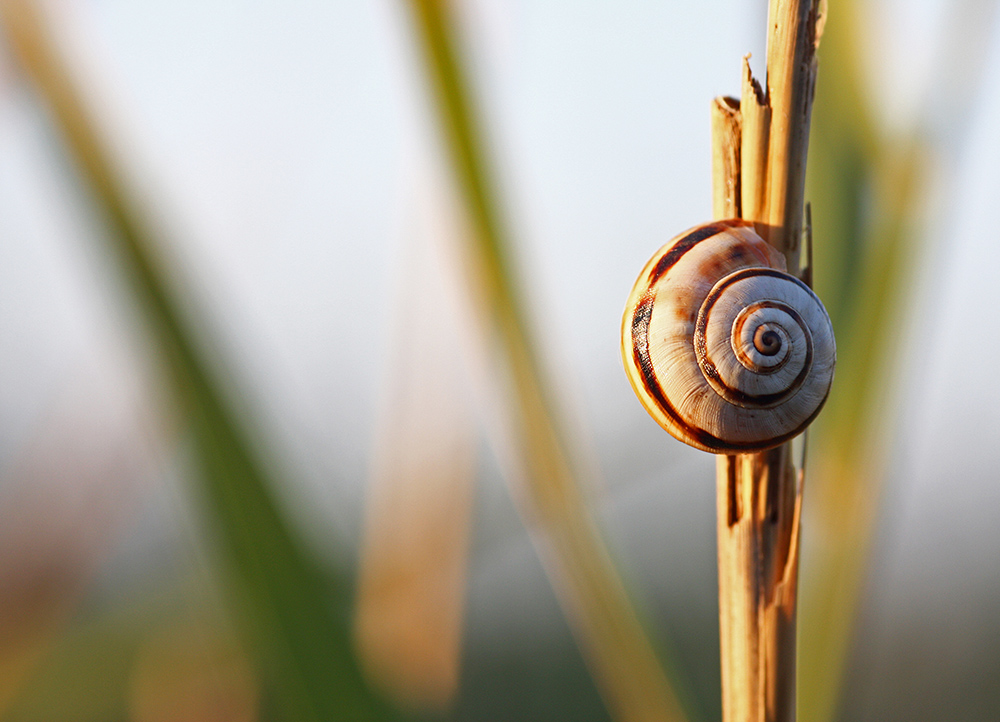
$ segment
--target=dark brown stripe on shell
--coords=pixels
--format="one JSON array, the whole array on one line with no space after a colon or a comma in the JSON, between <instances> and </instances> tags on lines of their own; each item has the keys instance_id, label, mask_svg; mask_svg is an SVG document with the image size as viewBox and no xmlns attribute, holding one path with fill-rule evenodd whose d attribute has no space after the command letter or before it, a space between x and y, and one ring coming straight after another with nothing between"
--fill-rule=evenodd
<instances>
[{"instance_id":1,"label":"dark brown stripe on shell","mask_svg":"<svg viewBox=\"0 0 1000 722\"><path fill-rule=\"evenodd\" d=\"M695 352L699 365L707 378L714 379L723 390L721 394L728 402L745 407L773 407L797 392L808 376L813 361L813 344L811 335L801 316L797 311L786 304L773 301L756 302L751 306L765 308L777 308L788 314L804 331L806 342L806 357L801 371L785 390L774 394L751 395L739 389L728 386L722 380L713 362L708 358L706 332L708 317L712 307L725 290L733 284L751 276L769 276L797 283L811 295L816 296L805 284L789 274L769 268L747 268L732 274L714 288L702 305L697 319L694 337Z\"/></svg>"},{"instance_id":2,"label":"dark brown stripe on shell","mask_svg":"<svg viewBox=\"0 0 1000 722\"><path fill-rule=\"evenodd\" d=\"M786 355L780 362L771 366L758 368L757 370L749 368L753 363L747 354L740 348L736 349L737 358L743 366L756 373L763 375L769 375L777 372L784 367L791 357L790 353ZM739 326L734 325L731 335L734 338L741 338L743 327L748 321L748 316L742 316L740 319L738 316ZM749 308L771 307L765 303L752 304ZM787 335L787 328L785 332Z\"/></svg>"},{"instance_id":3,"label":"dark brown stripe on shell","mask_svg":"<svg viewBox=\"0 0 1000 722\"><path fill-rule=\"evenodd\" d=\"M702 226L675 243L655 266L648 279L646 291L639 301L633 314L631 325L634 365L639 369L648 398L653 399L661 411L680 429L699 444L721 454L758 451L779 446L801 433L817 417L825 402L825 398L808 418L794 430L777 437L746 442L732 442L721 439L702 429L690 425L667 400L656 378L649 352L649 328L655 295L649 287L678 261L684 253L698 243L728 228L743 227L752 227L753 223L740 219L730 219ZM791 277L813 295L812 290L793 277ZM769 269L753 268L757 271Z\"/></svg>"},{"instance_id":4,"label":"dark brown stripe on shell","mask_svg":"<svg viewBox=\"0 0 1000 722\"><path fill-rule=\"evenodd\" d=\"M730 228L752 226L751 222L740 219L728 219L697 227L685 236L676 241L657 263L650 275L647 283L650 287L654 283L688 251L697 244Z\"/></svg>"},{"instance_id":5,"label":"dark brown stripe on shell","mask_svg":"<svg viewBox=\"0 0 1000 722\"><path fill-rule=\"evenodd\" d=\"M649 354L649 328L655 294L648 290L637 304L632 320L633 357L636 366L640 371L644 387L648 396L654 399L661 411L689 436L704 446L719 450L738 451L759 448L760 444L734 444L718 438L704 430L693 426L683 419L666 398L657 380Z\"/></svg>"},{"instance_id":6,"label":"dark brown stripe on shell","mask_svg":"<svg viewBox=\"0 0 1000 722\"><path fill-rule=\"evenodd\" d=\"M769 302L762 302L755 306L779 309L791 316L796 323L806 330L805 336L806 342L806 355L802 369L785 390L776 393L755 395L749 394L737 388L730 387L721 380L713 362L701 353L705 348L705 342L704 337L699 337L696 329L696 336L700 341L696 346L696 353L703 368L712 367L713 376L724 390L723 397L732 403L747 407L751 406L765 408L774 407L794 394L802 385L808 376L813 358L813 345L811 336L805 326L802 318L794 309L784 304ZM774 368L779 368L785 364L781 364Z\"/></svg>"}]
</instances>

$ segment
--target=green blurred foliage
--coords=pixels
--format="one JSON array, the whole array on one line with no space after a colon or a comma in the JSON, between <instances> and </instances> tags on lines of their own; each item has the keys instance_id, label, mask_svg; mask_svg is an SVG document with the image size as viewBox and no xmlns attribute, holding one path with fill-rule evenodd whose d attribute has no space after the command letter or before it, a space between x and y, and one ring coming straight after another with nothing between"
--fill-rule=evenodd
<instances>
[{"instance_id":1,"label":"green blurred foliage","mask_svg":"<svg viewBox=\"0 0 1000 722\"><path fill-rule=\"evenodd\" d=\"M276 497L282 483L248 414L218 381L230 376L195 339L203 337L175 299L178 292L156 258L154 243L129 196L29 2L4 2L7 32L110 229L107 236L145 324L155 361L164 373L190 453L190 461L227 585L228 614L214 610L209 619L238 618L256 670L263 676L262 716L297 720L390 719L404 716L365 684L352 650L350 636L351 571L326 567L311 555ZM835 719L878 504L879 452L862 442L883 420L885 368L899 341L894 334L920 245L911 230L925 189L929 153L922 137L892 138L879 129L862 86L864 69L854 27L859 21L857 3L835 3L820 50L820 72L813 118L807 195L812 205L815 283L837 330L839 360L835 390L813 436L807 496L828 543L803 565L823 565L805 574L804 598L813 602L802 615L801 700L803 720ZM3 716L11 720L75 719L96 721L129 718L130 674L139 651L156 630L199 609L211 592L197 585L181 605L168 593L133 608L76 620L51 644L44 663ZM497 198L486 171L461 57L450 51L438 17L414 24L441 69L437 99L444 135L451 139L457 176L482 244L490 308L527 386L539 378L520 303L519 279L513 271ZM577 649L566 646L539 650L526 647L500 654L470 649L464 687L452 716L458 719L606 719ZM540 465L560 466L564 452L557 428L544 430L555 439ZM548 404L550 389L527 389L525 406ZM687 704L692 709L718 710L716 698ZM450 4L414 2L414 6L446 13Z\"/></svg>"}]
</instances>

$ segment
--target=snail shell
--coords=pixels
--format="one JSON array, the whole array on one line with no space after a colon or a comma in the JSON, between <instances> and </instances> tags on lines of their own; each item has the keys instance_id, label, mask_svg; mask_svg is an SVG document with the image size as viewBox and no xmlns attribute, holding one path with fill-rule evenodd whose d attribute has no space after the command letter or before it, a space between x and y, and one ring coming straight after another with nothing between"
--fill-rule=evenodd
<instances>
[{"instance_id":1,"label":"snail shell","mask_svg":"<svg viewBox=\"0 0 1000 722\"><path fill-rule=\"evenodd\" d=\"M806 284L785 272L784 256L756 234L750 222L736 219L695 226L670 241L646 264L631 293L623 319L622 348L626 370L637 396L654 419L674 437L700 449L716 453L750 452L774 447L801 433L817 415L828 394L832 380L836 354L832 325L822 303Z\"/></svg>"}]
</instances>

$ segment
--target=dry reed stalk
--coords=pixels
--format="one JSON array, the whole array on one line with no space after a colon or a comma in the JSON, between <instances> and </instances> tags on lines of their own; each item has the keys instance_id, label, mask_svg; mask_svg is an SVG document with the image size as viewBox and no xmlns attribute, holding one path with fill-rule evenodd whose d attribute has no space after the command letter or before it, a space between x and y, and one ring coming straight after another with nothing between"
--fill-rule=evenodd
<instances>
[{"instance_id":1,"label":"dry reed stalk","mask_svg":"<svg viewBox=\"0 0 1000 722\"><path fill-rule=\"evenodd\" d=\"M799 526L803 473L802 464L795 461L790 443L755 454L719 455L717 467L719 575L723 713L724 722L788 722L795 719L796 613ZM785 255L789 272L807 280L810 271L800 265L805 172L810 114L816 75L816 51L823 18L819 0L770 0L766 89L755 81L745 60L738 120L725 123L722 116L736 116L736 100L719 98L713 106L714 212L717 216L739 216L754 222L759 233ZM740 159L729 164L718 159Z\"/></svg>"},{"instance_id":2,"label":"dry reed stalk","mask_svg":"<svg viewBox=\"0 0 1000 722\"><path fill-rule=\"evenodd\" d=\"M719 97L714 100L711 110L713 169L713 216L718 219L739 217L741 205L740 171L741 167L741 137L742 115L740 111L740 102L734 98Z\"/></svg>"}]
</instances>

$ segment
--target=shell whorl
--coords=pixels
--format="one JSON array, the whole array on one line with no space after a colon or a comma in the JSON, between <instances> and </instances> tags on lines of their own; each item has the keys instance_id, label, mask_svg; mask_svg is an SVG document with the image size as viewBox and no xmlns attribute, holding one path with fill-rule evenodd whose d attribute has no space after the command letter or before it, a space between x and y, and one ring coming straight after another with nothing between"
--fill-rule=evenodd
<instances>
[{"instance_id":1,"label":"shell whorl","mask_svg":"<svg viewBox=\"0 0 1000 722\"><path fill-rule=\"evenodd\" d=\"M640 400L657 422L678 439L703 450L719 453L749 452L773 447L799 434L816 417L826 398L832 381L836 353L832 327L822 303L807 285L785 272L784 257L757 235L749 222L736 219L700 225L681 234L660 249L641 272L627 304L622 331L622 348L626 371Z\"/></svg>"}]
</instances>

